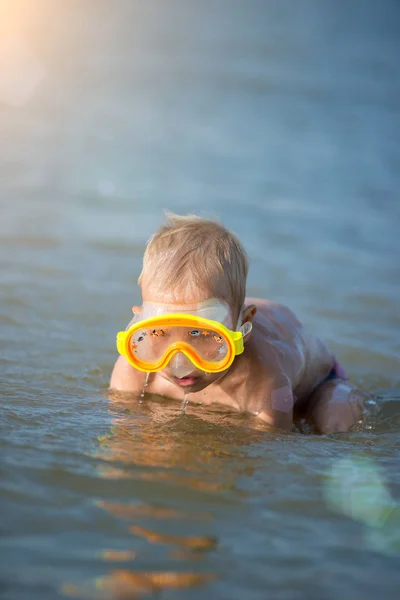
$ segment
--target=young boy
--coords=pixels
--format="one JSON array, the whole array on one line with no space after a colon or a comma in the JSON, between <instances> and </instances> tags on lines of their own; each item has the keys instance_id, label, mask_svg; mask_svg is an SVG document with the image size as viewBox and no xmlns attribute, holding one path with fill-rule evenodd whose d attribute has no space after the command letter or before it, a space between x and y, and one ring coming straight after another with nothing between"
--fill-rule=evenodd
<instances>
[{"instance_id":1,"label":"young boy","mask_svg":"<svg viewBox=\"0 0 400 600\"><path fill-rule=\"evenodd\" d=\"M142 290L142 307L133 307L134 318L125 332L118 333L118 348L121 354L114 367L110 387L118 390L140 393L147 381L146 391L179 400L189 393L190 402L206 404L218 403L255 414L270 425L287 430L292 430L294 412L311 419L321 433L345 432L359 421L361 413L361 395L346 379L345 373L322 341L306 331L288 308L271 301L245 297L248 262L245 252L237 238L221 224L194 216L178 216L169 214L167 223L152 236L146 248L139 283Z\"/></svg>"}]
</instances>

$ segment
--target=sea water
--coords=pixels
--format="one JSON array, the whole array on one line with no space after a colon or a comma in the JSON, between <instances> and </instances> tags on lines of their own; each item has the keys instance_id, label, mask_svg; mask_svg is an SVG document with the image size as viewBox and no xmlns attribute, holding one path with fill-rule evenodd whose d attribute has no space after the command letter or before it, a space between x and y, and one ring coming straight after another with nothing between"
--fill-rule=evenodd
<instances>
[{"instance_id":1,"label":"sea water","mask_svg":"<svg viewBox=\"0 0 400 600\"><path fill-rule=\"evenodd\" d=\"M397 1L259 0L140 2L135 0L68 2L39 0L34 3L0 3L0 316L1 488L0 596L6 600L36 600L150 597L197 599L354 599L397 598L399 586L399 445L400 441L399 316L400 127L399 98L399 5ZM216 407L200 407L191 403L181 419L181 403L145 394L144 398L107 393L109 378L116 357L115 336L130 321L132 305L141 303L137 284L145 242L163 219L163 209L218 218L239 235L250 257L248 293L288 304L308 327L324 339L357 384L371 392L380 411L362 431L332 436L303 435L269 430L255 418Z\"/></svg>"}]
</instances>

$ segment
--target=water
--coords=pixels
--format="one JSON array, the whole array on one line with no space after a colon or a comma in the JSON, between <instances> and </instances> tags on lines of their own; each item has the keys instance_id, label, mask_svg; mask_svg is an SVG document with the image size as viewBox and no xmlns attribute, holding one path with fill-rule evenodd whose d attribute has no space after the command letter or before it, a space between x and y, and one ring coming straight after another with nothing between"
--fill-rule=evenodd
<instances>
[{"instance_id":1,"label":"water","mask_svg":"<svg viewBox=\"0 0 400 600\"><path fill-rule=\"evenodd\" d=\"M181 406L181 411L184 416L186 413L186 409L188 405L189 401L189 394L187 393L185 393L184 396Z\"/></svg>"},{"instance_id":2,"label":"water","mask_svg":"<svg viewBox=\"0 0 400 600\"><path fill-rule=\"evenodd\" d=\"M399 104L399 2L309 0L169 2L39 0L34 3L0 2L0 262L1 532L0 597L9 600L53 600L59 598L195 598L354 599L397 598L399 549L399 464L400 433L399 324L400 108ZM131 318L131 306L140 302L136 283L145 241L162 220L162 208L217 217L239 234L252 259L248 293L284 301L332 347L354 381L373 393L380 411L361 432L328 437L267 431L254 418L189 403L183 419L180 404L147 395L142 402L106 392L115 356L114 336Z\"/></svg>"},{"instance_id":3,"label":"water","mask_svg":"<svg viewBox=\"0 0 400 600\"><path fill-rule=\"evenodd\" d=\"M140 395L139 402L140 403L142 403L144 396L145 398L146 387L148 386L150 375L150 373L146 373L142 391Z\"/></svg>"}]
</instances>

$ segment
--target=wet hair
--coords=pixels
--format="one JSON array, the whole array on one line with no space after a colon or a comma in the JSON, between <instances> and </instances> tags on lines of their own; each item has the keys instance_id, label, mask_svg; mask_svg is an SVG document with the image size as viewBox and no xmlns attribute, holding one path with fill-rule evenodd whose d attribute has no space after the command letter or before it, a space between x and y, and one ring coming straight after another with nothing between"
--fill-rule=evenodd
<instances>
[{"instance_id":1,"label":"wet hair","mask_svg":"<svg viewBox=\"0 0 400 600\"><path fill-rule=\"evenodd\" d=\"M231 309L235 326L243 307L246 291L246 282L248 271L248 259L245 251L238 239L232 232L217 222L194 215L181 216L167 212L167 222L153 234L147 244L143 260L143 267L138 282L141 287L151 288L162 295L166 293L179 300L186 291L191 296L197 295L199 301L214 297L227 302Z\"/></svg>"}]
</instances>

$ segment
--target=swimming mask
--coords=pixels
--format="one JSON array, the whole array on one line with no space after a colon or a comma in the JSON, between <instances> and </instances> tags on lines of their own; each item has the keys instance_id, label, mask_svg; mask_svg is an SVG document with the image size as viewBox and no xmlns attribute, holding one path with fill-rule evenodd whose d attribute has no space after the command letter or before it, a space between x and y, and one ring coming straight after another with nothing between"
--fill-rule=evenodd
<instances>
[{"instance_id":1,"label":"swimming mask","mask_svg":"<svg viewBox=\"0 0 400 600\"><path fill-rule=\"evenodd\" d=\"M217 373L227 369L232 363L235 357L244 351L243 337L251 331L251 323L246 322L238 331L232 331L224 324L229 322L230 315L228 305L216 299L212 299L195 305L171 305L149 302L144 302L140 313L136 314L124 332L119 332L117 336L117 348L119 353L123 355L134 368L146 372L155 372L163 369L175 355L180 353L186 356L194 366L206 372Z\"/></svg>"}]
</instances>

